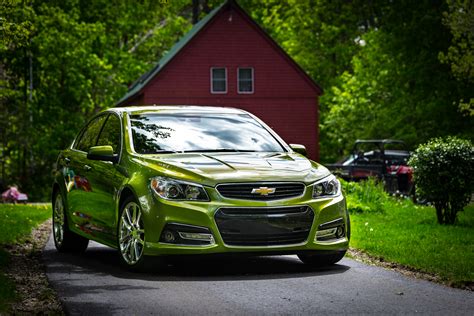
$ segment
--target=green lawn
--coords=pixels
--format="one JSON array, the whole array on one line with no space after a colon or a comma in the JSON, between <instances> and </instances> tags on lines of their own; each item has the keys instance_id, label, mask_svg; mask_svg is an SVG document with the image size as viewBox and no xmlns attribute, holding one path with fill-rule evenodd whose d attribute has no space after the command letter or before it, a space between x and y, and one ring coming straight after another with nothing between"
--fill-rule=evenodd
<instances>
[{"instance_id":1,"label":"green lawn","mask_svg":"<svg viewBox=\"0 0 474 316\"><path fill-rule=\"evenodd\" d=\"M3 273L4 268L8 263L8 254L4 249L4 245L20 242L30 234L33 227L35 227L46 220L51 216L51 206L45 206L17 205L5 204L0 204L0 314L6 312L8 307L8 303L12 301L15 297L14 284L7 279Z\"/></svg>"},{"instance_id":2,"label":"green lawn","mask_svg":"<svg viewBox=\"0 0 474 316\"><path fill-rule=\"evenodd\" d=\"M435 211L433 207L418 206L407 200L398 201L392 198L384 199L380 204L382 209L374 212L368 211L359 211L351 214L352 232L351 247L366 251L370 255L381 257L385 261L394 262L430 273L436 274L445 282L460 286L474 281L474 205L470 205L462 212L458 214L458 224L451 226L441 225L437 223ZM350 197L349 200L349 208L351 208Z\"/></svg>"}]
</instances>

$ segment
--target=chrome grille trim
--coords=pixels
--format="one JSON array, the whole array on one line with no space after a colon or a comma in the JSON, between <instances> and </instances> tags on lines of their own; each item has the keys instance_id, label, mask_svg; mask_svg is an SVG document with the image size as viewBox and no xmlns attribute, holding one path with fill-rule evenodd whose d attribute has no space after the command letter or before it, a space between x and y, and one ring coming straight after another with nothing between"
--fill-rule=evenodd
<instances>
[{"instance_id":1,"label":"chrome grille trim","mask_svg":"<svg viewBox=\"0 0 474 316\"><path fill-rule=\"evenodd\" d=\"M244 200L267 201L289 199L295 198L303 196L306 190L306 185L301 182L251 182L247 183L227 183L219 184L215 187L217 191L223 198ZM258 188L263 188L261 187L276 188L275 193L266 195L252 194L252 190Z\"/></svg>"}]
</instances>

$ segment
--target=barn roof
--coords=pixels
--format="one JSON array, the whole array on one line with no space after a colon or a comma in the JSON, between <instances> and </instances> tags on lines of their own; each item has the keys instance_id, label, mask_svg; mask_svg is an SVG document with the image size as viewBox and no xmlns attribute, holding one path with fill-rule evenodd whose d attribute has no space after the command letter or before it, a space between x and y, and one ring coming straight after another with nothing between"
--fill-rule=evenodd
<instances>
[{"instance_id":1,"label":"barn roof","mask_svg":"<svg viewBox=\"0 0 474 316\"><path fill-rule=\"evenodd\" d=\"M237 4L235 0L227 0L214 9L202 19L192 27L190 31L183 36L179 41L175 43L169 51L164 55L152 69L144 74L130 86L128 91L115 105L119 106L129 99L137 95L172 59L217 15L222 9L228 5L232 5L244 14L264 35L271 43L285 55L288 59L302 74L318 92L318 94L322 94L322 88L314 82L310 76L271 38L241 7Z\"/></svg>"}]
</instances>

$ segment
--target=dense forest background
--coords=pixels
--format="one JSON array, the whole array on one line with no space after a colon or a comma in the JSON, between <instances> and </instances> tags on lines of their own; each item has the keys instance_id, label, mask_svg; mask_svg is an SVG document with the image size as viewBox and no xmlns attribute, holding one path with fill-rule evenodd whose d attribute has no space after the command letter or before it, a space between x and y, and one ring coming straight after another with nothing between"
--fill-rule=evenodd
<instances>
[{"instance_id":1,"label":"dense forest background","mask_svg":"<svg viewBox=\"0 0 474 316\"><path fill-rule=\"evenodd\" d=\"M326 91L320 102L320 142L322 162L332 162L347 152L356 138L396 138L405 140L412 149L434 136L457 135L471 139L474 135L474 1L464 0L352 0L239 0L238 2ZM128 85L153 66L191 26L194 21L221 3L213 0L148 0L134 1L86 0L32 0L28 1L2 0L0 10L0 160L0 176L4 185L16 183L35 200L48 200L51 181L51 171L59 150L68 146L79 129L92 114L112 106L126 92Z\"/></svg>"}]
</instances>

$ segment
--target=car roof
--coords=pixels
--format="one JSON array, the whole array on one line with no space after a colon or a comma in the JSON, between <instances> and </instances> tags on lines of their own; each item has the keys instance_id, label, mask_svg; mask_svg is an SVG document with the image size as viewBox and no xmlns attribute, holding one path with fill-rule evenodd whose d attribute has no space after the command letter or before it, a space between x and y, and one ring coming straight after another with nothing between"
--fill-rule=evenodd
<instances>
[{"instance_id":1,"label":"car roof","mask_svg":"<svg viewBox=\"0 0 474 316\"><path fill-rule=\"evenodd\" d=\"M370 143L381 144L385 144L396 143L405 144L405 142L401 140L391 139L371 139L361 140L359 139L354 142L356 143Z\"/></svg>"},{"instance_id":2,"label":"car roof","mask_svg":"<svg viewBox=\"0 0 474 316\"><path fill-rule=\"evenodd\" d=\"M151 105L149 106L139 106L119 107L111 108L107 111L112 111L122 113L134 114L155 113L188 113L203 114L210 113L217 114L215 113L224 114L247 114L249 113L241 109L225 107L207 106L183 105Z\"/></svg>"},{"instance_id":3,"label":"car roof","mask_svg":"<svg viewBox=\"0 0 474 316\"><path fill-rule=\"evenodd\" d=\"M391 156L389 155L398 156L409 156L410 154L410 152L405 150L385 150L384 152L386 156Z\"/></svg>"},{"instance_id":4,"label":"car roof","mask_svg":"<svg viewBox=\"0 0 474 316\"><path fill-rule=\"evenodd\" d=\"M410 154L410 152L405 150L385 150L384 153L385 156L409 156ZM381 151L377 150L372 150L364 153L365 156L374 155L376 151L377 152L379 153ZM349 157L351 157L350 155Z\"/></svg>"}]
</instances>

